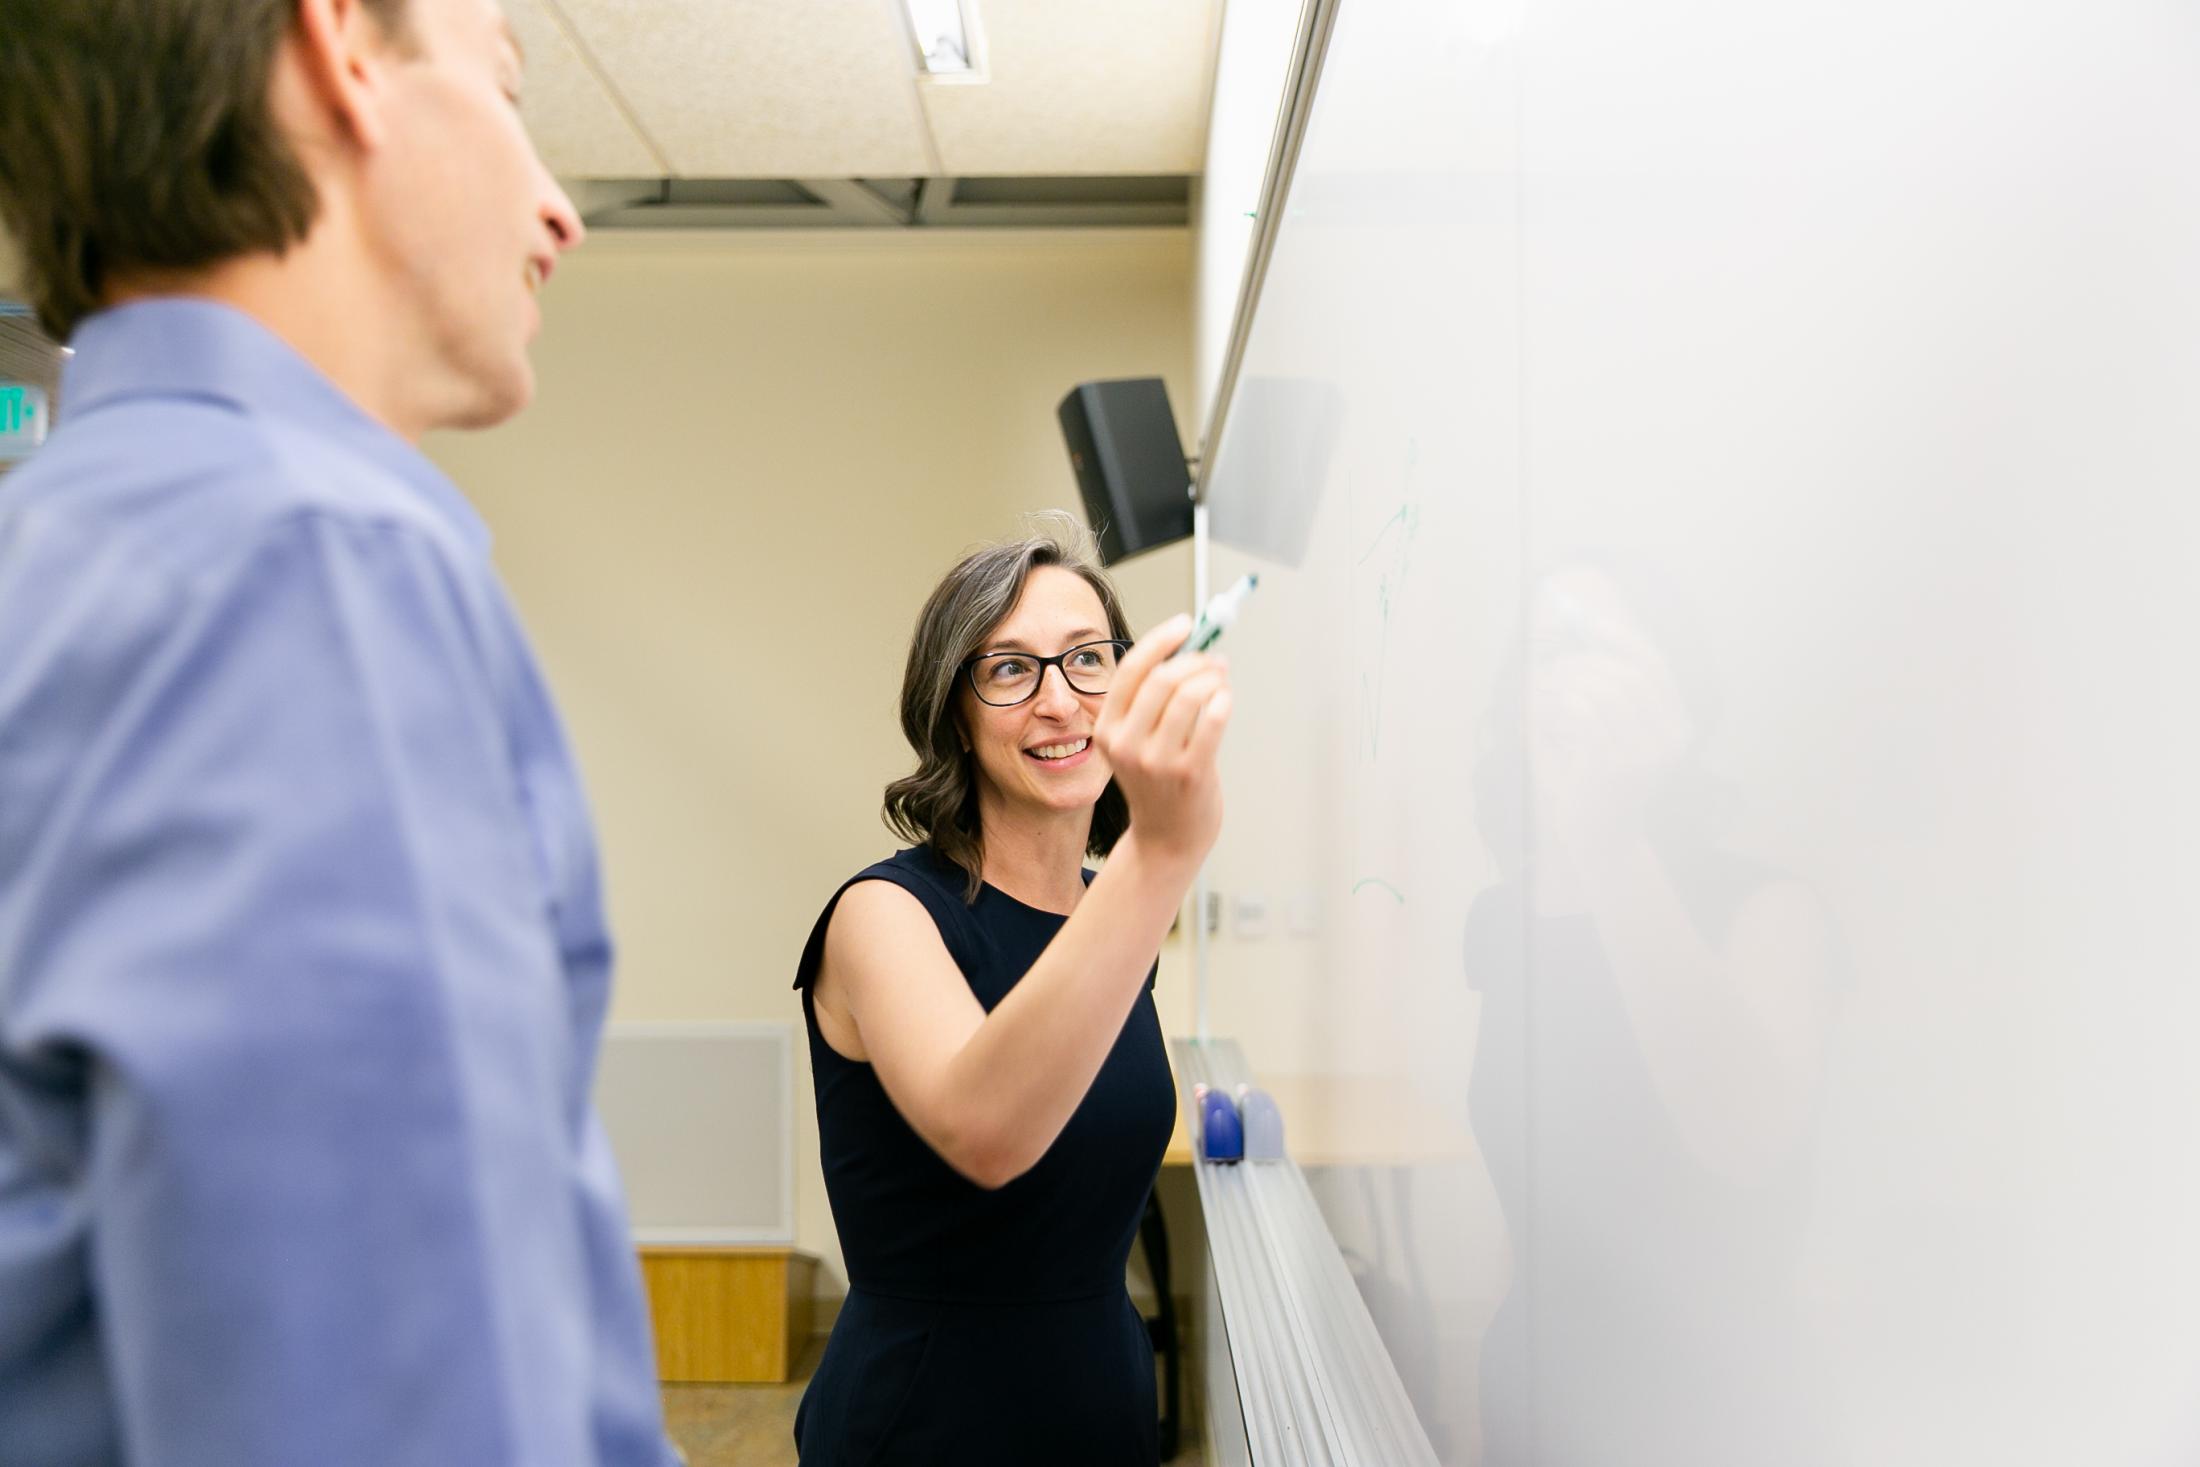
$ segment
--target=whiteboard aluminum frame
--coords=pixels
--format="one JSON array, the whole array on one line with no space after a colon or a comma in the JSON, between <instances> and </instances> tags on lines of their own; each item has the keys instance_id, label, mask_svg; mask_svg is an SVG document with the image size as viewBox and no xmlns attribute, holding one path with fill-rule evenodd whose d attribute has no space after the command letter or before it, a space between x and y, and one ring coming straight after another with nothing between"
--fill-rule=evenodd
<instances>
[{"instance_id":1,"label":"whiteboard aluminum frame","mask_svg":"<svg viewBox=\"0 0 2200 1467\"><path fill-rule=\"evenodd\" d=\"M1193 462L1194 543L1193 552L1194 607L1204 607L1210 580L1212 546L1208 531L1208 495L1213 469L1251 333L1252 325L1307 127L1340 0L1303 0L1283 95L1255 210L1255 228L1241 279L1213 407ZM1208 880L1203 862L1193 888L1193 977L1196 1037L1203 1042L1210 1037L1210 964L1207 939Z\"/></svg>"},{"instance_id":2,"label":"whiteboard aluminum frame","mask_svg":"<svg viewBox=\"0 0 2200 1467\"><path fill-rule=\"evenodd\" d=\"M1340 0L1303 0L1291 61L1256 208L1254 234L1249 247L1211 413L1201 442L1193 488L1195 503L1204 504L1269 263L1281 223L1312 108Z\"/></svg>"},{"instance_id":3,"label":"whiteboard aluminum frame","mask_svg":"<svg viewBox=\"0 0 2200 1467\"><path fill-rule=\"evenodd\" d=\"M631 1240L638 1246L793 1245L796 1235L793 1023L785 1021L714 1021L708 1022L642 1021L606 1024L604 1035L606 1045L611 1039L696 1038L773 1038L780 1096L780 1215L774 1227L637 1227L629 1226Z\"/></svg>"}]
</instances>

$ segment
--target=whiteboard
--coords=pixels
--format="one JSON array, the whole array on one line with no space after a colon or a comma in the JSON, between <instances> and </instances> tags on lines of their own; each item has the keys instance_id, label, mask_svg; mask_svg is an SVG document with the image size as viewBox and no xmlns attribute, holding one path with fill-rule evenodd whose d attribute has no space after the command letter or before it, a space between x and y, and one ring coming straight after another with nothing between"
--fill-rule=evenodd
<instances>
[{"instance_id":1,"label":"whiteboard","mask_svg":"<svg viewBox=\"0 0 2200 1467\"><path fill-rule=\"evenodd\" d=\"M1343 0L1238 378L1205 468L1217 585L1258 569L1263 589L1228 638L1239 707L1226 755L1229 817L1209 873L1226 911L1210 957L1212 1022L1281 1093L1357 1096L1356 1117L1286 1115L1323 1153L1301 1157L1439 1456L1449 1464L2191 1463L2200 1445L2200 685L2200 11L2138 0L1462 0Z\"/></svg>"}]
</instances>

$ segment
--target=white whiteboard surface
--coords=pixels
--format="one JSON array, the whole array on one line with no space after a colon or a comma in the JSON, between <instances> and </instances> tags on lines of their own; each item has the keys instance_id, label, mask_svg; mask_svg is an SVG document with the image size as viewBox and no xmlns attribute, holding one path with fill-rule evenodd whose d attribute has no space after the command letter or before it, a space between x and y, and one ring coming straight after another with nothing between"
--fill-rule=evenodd
<instances>
[{"instance_id":1,"label":"white whiteboard surface","mask_svg":"<svg viewBox=\"0 0 2200 1467\"><path fill-rule=\"evenodd\" d=\"M634 1240L644 1245L790 1243L794 1240L793 1139L792 1131L793 1029L788 1023L667 1023L611 1024L600 1058L595 1098L623 1176Z\"/></svg>"},{"instance_id":2,"label":"white whiteboard surface","mask_svg":"<svg viewBox=\"0 0 2200 1467\"><path fill-rule=\"evenodd\" d=\"M1472 0L1447 6L1344 0L1210 485L1216 584L1257 568L1264 587L1228 639L1239 697L1214 887L1269 920L1223 927L1213 950L1213 1021L1262 1075L1350 1076L1390 1087L1398 1119L1308 1172L1440 1457L1453 1464L2172 1464L2200 1455L2200 292L2200 9L2138 0Z\"/></svg>"}]
</instances>

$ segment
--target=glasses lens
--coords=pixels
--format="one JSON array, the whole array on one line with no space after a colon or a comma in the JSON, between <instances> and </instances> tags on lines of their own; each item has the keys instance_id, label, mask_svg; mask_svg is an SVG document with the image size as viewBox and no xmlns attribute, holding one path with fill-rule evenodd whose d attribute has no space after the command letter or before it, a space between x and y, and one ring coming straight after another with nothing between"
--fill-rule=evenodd
<instances>
[{"instance_id":1,"label":"glasses lens","mask_svg":"<svg viewBox=\"0 0 2200 1467\"><path fill-rule=\"evenodd\" d=\"M1128 649L1127 642L1103 641L1071 648L1058 659L1039 659L1019 653L989 654L973 659L969 669L973 687L982 701L998 706L1015 705L1034 695L1047 662L1058 662L1070 687L1081 694L1098 695L1108 692L1122 656Z\"/></svg>"},{"instance_id":2,"label":"glasses lens","mask_svg":"<svg viewBox=\"0 0 2200 1467\"><path fill-rule=\"evenodd\" d=\"M974 687L981 700L993 705L1010 705L1028 698L1036 686L1038 667L1034 659L1014 654L1000 654L977 658L972 664L971 673Z\"/></svg>"},{"instance_id":3,"label":"glasses lens","mask_svg":"<svg viewBox=\"0 0 2200 1467\"><path fill-rule=\"evenodd\" d=\"M1104 694L1109 690L1120 658L1121 644L1111 641L1104 641L1077 647L1064 654L1063 665L1069 683L1079 692L1091 695Z\"/></svg>"}]
</instances>

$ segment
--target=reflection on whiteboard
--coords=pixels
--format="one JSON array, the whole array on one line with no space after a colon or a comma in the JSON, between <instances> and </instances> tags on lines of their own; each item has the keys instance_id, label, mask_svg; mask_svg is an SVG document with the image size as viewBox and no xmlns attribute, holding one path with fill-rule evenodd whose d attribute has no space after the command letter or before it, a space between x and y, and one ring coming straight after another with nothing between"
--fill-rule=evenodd
<instances>
[{"instance_id":1,"label":"reflection on whiteboard","mask_svg":"<svg viewBox=\"0 0 2200 1467\"><path fill-rule=\"evenodd\" d=\"M1218 542L1249 551L1281 566L1299 565L1305 558L1309 533L1327 479L1342 416L1342 399L1334 383L1321 379L1249 375L1241 378L1225 425L1222 451L1231 455L1233 472L1265 486L1260 496L1231 496L1211 502L1210 531Z\"/></svg>"},{"instance_id":2,"label":"reflection on whiteboard","mask_svg":"<svg viewBox=\"0 0 2200 1467\"><path fill-rule=\"evenodd\" d=\"M1411 561L1412 546L1419 529L1419 508L1409 501L1390 516L1355 563L1355 576L1360 592L1355 598L1358 617L1355 644L1361 659L1359 674L1359 706L1364 737L1363 754L1370 762L1381 757L1385 681L1390 672L1391 624L1398 611ZM1439 668L1422 671L1441 675Z\"/></svg>"},{"instance_id":3,"label":"reflection on whiteboard","mask_svg":"<svg viewBox=\"0 0 2200 1467\"><path fill-rule=\"evenodd\" d=\"M1261 569L1263 608L1231 633L1237 729L1224 755L1230 817L1209 869L1221 894L1312 901L1303 941L1217 936L1210 1017L1258 1070L1383 1094L1447 1139L1411 1154L1344 1149L1308 1177L1441 1461L1461 1467L2185 1464L2200 1460L2200 1135L2199 763L2200 693L2200 495L2200 36L2189 8L2119 0L1681 0L1412 6L1343 4L1208 484L1216 581Z\"/></svg>"}]
</instances>

